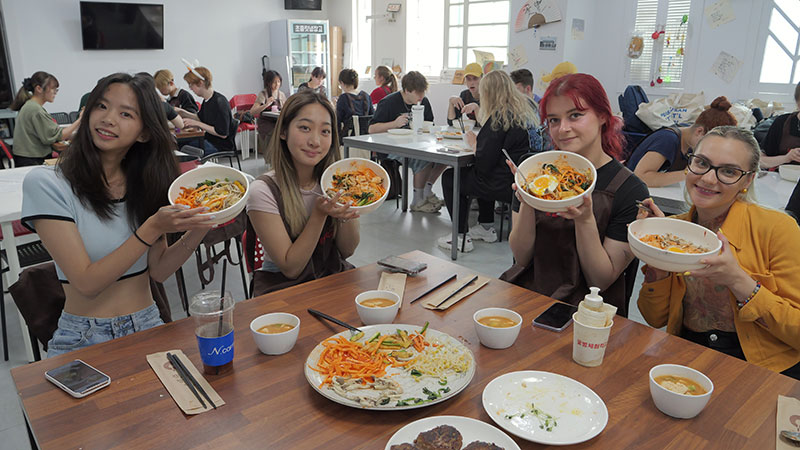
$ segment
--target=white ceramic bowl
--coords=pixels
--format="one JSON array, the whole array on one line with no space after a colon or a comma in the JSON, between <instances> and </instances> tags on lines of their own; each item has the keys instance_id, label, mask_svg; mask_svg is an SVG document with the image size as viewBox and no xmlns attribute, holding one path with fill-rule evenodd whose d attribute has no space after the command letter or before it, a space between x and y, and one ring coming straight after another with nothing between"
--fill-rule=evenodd
<instances>
[{"instance_id":1,"label":"white ceramic bowl","mask_svg":"<svg viewBox=\"0 0 800 450\"><path fill-rule=\"evenodd\" d=\"M515 182L524 202L535 209L546 212L563 212L573 206L577 207L583 203L584 197L591 194L596 185L597 173L595 168L589 160L575 153L563 151L547 151L532 156L528 158L519 165L517 173L515 177ZM538 198L530 194L522 187L525 182L525 176L533 172L538 172L543 164L547 163L551 163L564 156L568 164L577 170L582 172L588 169L591 171L591 184L588 189L579 195L568 199L560 200L547 200Z\"/></svg>"},{"instance_id":2,"label":"white ceramic bowl","mask_svg":"<svg viewBox=\"0 0 800 450\"><path fill-rule=\"evenodd\" d=\"M287 313L268 313L260 316L251 321L250 329L254 339L260 351L265 354L270 355L278 355L286 353L292 349L296 342L299 334L300 324L300 320L297 316ZM292 329L281 333L271 334L260 333L257 330L263 326L278 323L283 323L295 326Z\"/></svg>"},{"instance_id":3,"label":"white ceramic bowl","mask_svg":"<svg viewBox=\"0 0 800 450\"><path fill-rule=\"evenodd\" d=\"M247 189L241 199L233 205L220 211L198 214L198 216L205 217L215 216L213 223L217 225L225 223L233 219L245 208L250 192L249 180L244 173L229 167L218 165L204 165L188 171L187 171L174 180L170 186L168 192L169 202L173 205L181 190L181 187L196 187L198 183L208 180L223 180L226 178L231 181L239 181Z\"/></svg>"},{"instance_id":4,"label":"white ceramic bowl","mask_svg":"<svg viewBox=\"0 0 800 450\"><path fill-rule=\"evenodd\" d=\"M473 318L477 334L482 345L494 349L502 349L507 348L513 345L521 329L522 317L517 313L509 309L492 307L479 310L474 313ZM488 316L501 316L512 320L516 322L515 326L504 328L491 327L480 323L478 320Z\"/></svg>"},{"instance_id":5,"label":"white ceramic bowl","mask_svg":"<svg viewBox=\"0 0 800 450\"><path fill-rule=\"evenodd\" d=\"M398 312L400 305L400 297L395 293L390 291L380 290L370 290L362 293L355 297L355 302L358 314L363 324L368 325L387 324L392 323ZM386 298L394 301L394 305L383 307L366 307L359 302L372 298Z\"/></svg>"},{"instance_id":6,"label":"white ceramic bowl","mask_svg":"<svg viewBox=\"0 0 800 450\"><path fill-rule=\"evenodd\" d=\"M350 209L356 212L360 215L363 215L378 209L385 200L390 189L391 183L389 175L382 166L368 159L360 158L347 158L336 162L326 169L321 178L321 183L322 189L326 196L330 198L327 193L327 189L332 187L332 176L339 171L344 171L353 170L365 166L369 168L376 174L382 178L385 191L383 196L373 203L363 206L351 206Z\"/></svg>"},{"instance_id":7,"label":"white ceramic bowl","mask_svg":"<svg viewBox=\"0 0 800 450\"><path fill-rule=\"evenodd\" d=\"M800 165L786 164L779 166L779 174L782 179L793 182L797 182L800 178Z\"/></svg>"},{"instance_id":8,"label":"white ceramic bowl","mask_svg":"<svg viewBox=\"0 0 800 450\"><path fill-rule=\"evenodd\" d=\"M685 366L672 364L662 364L652 368L649 373L649 383L651 395L656 406L661 412L675 418L686 419L695 417L704 409L710 398L714 388L713 383L707 376L696 370ZM656 383L653 378L665 375L672 375L691 379L707 391L702 395L685 395L670 391Z\"/></svg>"},{"instance_id":9,"label":"white ceramic bowl","mask_svg":"<svg viewBox=\"0 0 800 450\"><path fill-rule=\"evenodd\" d=\"M713 232L701 226L688 221L676 219L651 217L644 219L640 219L631 223L628 228L628 241L631 249L635 256L647 264L655 268L671 272L680 272L700 269L706 266L698 262L704 258L718 254L721 247L721 242ZM670 233L694 244L711 249L707 252L694 254L673 252L657 248L640 241L639 237L650 234L665 234Z\"/></svg>"}]
</instances>

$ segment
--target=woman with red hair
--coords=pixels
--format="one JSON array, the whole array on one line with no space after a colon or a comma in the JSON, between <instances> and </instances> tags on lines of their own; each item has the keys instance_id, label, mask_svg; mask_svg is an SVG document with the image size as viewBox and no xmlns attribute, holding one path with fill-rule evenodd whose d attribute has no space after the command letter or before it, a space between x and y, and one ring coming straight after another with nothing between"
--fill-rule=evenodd
<instances>
[{"instance_id":1,"label":"woman with red hair","mask_svg":"<svg viewBox=\"0 0 800 450\"><path fill-rule=\"evenodd\" d=\"M613 115L607 95L599 81L591 75L578 73L564 76L552 81L540 103L541 119L546 124L556 149L576 153L590 160L597 170L596 186L591 196L585 197L584 203L565 212L554 214L537 211L523 202L515 201L509 242L516 264L503 275L503 279L556 299L577 305L589 291L588 286L599 286L606 301L618 307L618 314L627 316L627 301L630 294L626 294L624 272L633 259L627 240L627 225L637 218L636 202L649 196L646 185L616 159L622 152L624 145L621 119Z\"/></svg>"}]
</instances>

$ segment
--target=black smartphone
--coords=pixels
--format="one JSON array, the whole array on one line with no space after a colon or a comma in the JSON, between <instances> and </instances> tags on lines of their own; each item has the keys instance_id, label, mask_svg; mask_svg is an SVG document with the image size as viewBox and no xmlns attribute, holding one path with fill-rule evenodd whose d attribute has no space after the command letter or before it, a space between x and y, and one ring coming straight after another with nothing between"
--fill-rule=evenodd
<instances>
[{"instance_id":1,"label":"black smartphone","mask_svg":"<svg viewBox=\"0 0 800 450\"><path fill-rule=\"evenodd\" d=\"M389 256L377 262L377 264L390 270L391 271L405 273L409 275L415 275L427 268L427 264L414 261L396 256Z\"/></svg>"},{"instance_id":2,"label":"black smartphone","mask_svg":"<svg viewBox=\"0 0 800 450\"><path fill-rule=\"evenodd\" d=\"M550 330L559 332L565 329L571 324L573 314L578 310L577 306L572 305L560 302L555 302L546 310L533 320L533 326L536 326Z\"/></svg>"},{"instance_id":3,"label":"black smartphone","mask_svg":"<svg viewBox=\"0 0 800 450\"><path fill-rule=\"evenodd\" d=\"M110 377L91 366L81 360L75 360L67 364L45 372L45 377L57 386L74 397L81 398L94 392L110 384Z\"/></svg>"}]
</instances>

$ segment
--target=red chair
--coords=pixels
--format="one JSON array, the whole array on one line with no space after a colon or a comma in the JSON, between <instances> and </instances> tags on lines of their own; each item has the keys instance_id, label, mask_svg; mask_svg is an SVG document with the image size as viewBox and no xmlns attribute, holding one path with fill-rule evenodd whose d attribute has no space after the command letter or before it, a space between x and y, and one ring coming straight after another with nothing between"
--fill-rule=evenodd
<instances>
[{"instance_id":1,"label":"red chair","mask_svg":"<svg viewBox=\"0 0 800 450\"><path fill-rule=\"evenodd\" d=\"M255 270L259 270L262 266L264 261L264 250L258 237L256 235L255 240L255 247L252 255L245 255L244 261L245 259L247 273L250 274L250 283L248 295L248 298L252 298L254 286L254 279L252 275ZM246 230L241 237L242 246L245 250L246 253L248 233Z\"/></svg>"},{"instance_id":2,"label":"red chair","mask_svg":"<svg viewBox=\"0 0 800 450\"><path fill-rule=\"evenodd\" d=\"M255 94L246 94L242 95L234 95L229 102L234 115L239 119L239 114L250 110L253 106L257 97ZM244 132L246 133L241 139L242 158L246 160L249 156L250 146L250 132L256 133L256 125L240 121L237 131L237 134ZM258 140L256 137L254 153L257 157L258 154Z\"/></svg>"},{"instance_id":3,"label":"red chair","mask_svg":"<svg viewBox=\"0 0 800 450\"><path fill-rule=\"evenodd\" d=\"M13 157L13 155L10 150L5 144L4 140L0 139L0 150L2 151L2 155L6 158L8 162L4 160L2 163L3 167L8 168L15 168L15 163Z\"/></svg>"}]
</instances>

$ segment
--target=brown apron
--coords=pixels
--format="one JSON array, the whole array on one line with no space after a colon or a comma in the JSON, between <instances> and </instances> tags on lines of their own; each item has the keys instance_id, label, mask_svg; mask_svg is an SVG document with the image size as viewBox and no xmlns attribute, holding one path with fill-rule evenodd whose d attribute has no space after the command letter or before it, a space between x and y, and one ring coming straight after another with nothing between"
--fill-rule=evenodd
<instances>
[{"instance_id":1,"label":"brown apron","mask_svg":"<svg viewBox=\"0 0 800 450\"><path fill-rule=\"evenodd\" d=\"M300 275L294 279L287 278L282 272L270 272L258 270L253 272L254 282L254 297L272 292L354 268L352 264L348 263L341 255L335 243L335 229L333 219L328 216L316 247L308 263ZM256 233L250 221L248 221L248 237L245 251L251 267L253 266L255 251L255 239ZM279 211L284 211L281 193L275 181L270 177L263 175L257 178L265 182L273 194ZM281 214L287 233L291 234L289 226Z\"/></svg>"},{"instance_id":2,"label":"brown apron","mask_svg":"<svg viewBox=\"0 0 800 450\"><path fill-rule=\"evenodd\" d=\"M576 305L590 292L581 270L576 243L574 221L536 210L536 236L532 261L526 265L515 264L501 275L501 279L555 299ZM627 168L622 167L603 190L594 190L592 194L593 211L600 236L603 237L609 222L615 193L632 174ZM627 302L625 298L625 276L621 275L614 283L601 293L605 301L617 307L620 315L627 317Z\"/></svg>"},{"instance_id":3,"label":"brown apron","mask_svg":"<svg viewBox=\"0 0 800 450\"><path fill-rule=\"evenodd\" d=\"M800 137L794 136L790 133L791 128L792 116L790 115L786 120L783 125L782 133L781 138L779 144L779 154L784 155L788 153L791 149L795 148L800 147ZM798 112L793 112L792 115L796 116Z\"/></svg>"},{"instance_id":4,"label":"brown apron","mask_svg":"<svg viewBox=\"0 0 800 450\"><path fill-rule=\"evenodd\" d=\"M260 113L256 119L257 131L259 137L265 140L271 135L277 123L277 119L265 117L264 118ZM279 96L275 99L273 105L277 105L280 110L281 104Z\"/></svg>"}]
</instances>

